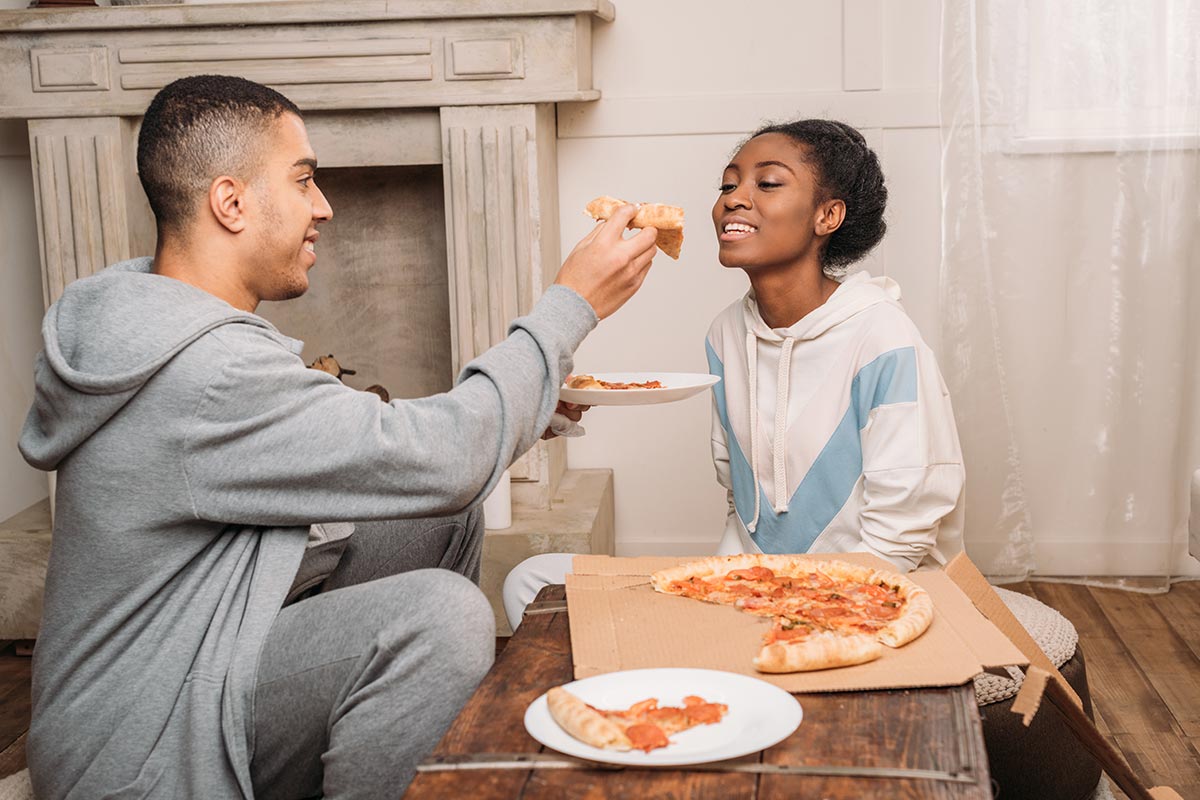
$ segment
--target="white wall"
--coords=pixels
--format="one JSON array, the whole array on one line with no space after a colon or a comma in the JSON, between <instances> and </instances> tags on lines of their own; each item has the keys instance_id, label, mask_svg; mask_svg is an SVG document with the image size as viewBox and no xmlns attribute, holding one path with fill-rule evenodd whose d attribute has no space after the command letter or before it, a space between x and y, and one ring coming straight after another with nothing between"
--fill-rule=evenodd
<instances>
[{"instance_id":1,"label":"white wall","mask_svg":"<svg viewBox=\"0 0 1200 800\"><path fill-rule=\"evenodd\" d=\"M0 120L0 288L0 380L0 521L47 496L47 477L25 464L17 449L18 436L33 396L32 362L40 347L39 333L43 304L31 169L26 124L22 121Z\"/></svg>"},{"instance_id":2,"label":"white wall","mask_svg":"<svg viewBox=\"0 0 1200 800\"><path fill-rule=\"evenodd\" d=\"M846 0L836 3L757 0L732 6L686 0L658 0L652 3L618 2L615 22L595 26L594 80L604 97L596 103L559 106L560 210L564 255L592 226L581 210L590 198L600 194L683 206L687 218L682 256L677 263L660 254L641 292L586 340L576 357L576 371L645 370L707 372L703 341L711 319L749 286L743 273L719 265L710 212L724 165L741 139L764 121L810 116L840 118L861 128L881 158L890 189L888 238L864 266L900 281L908 311L935 350L940 229L939 140L937 106L939 13L937 0L885 4L882 0ZM708 553L720 537L726 512L724 493L716 483L709 450L711 399L708 394L675 404L624 408L595 408L584 417L588 436L568 442L569 466L614 468L618 553Z\"/></svg>"}]
</instances>

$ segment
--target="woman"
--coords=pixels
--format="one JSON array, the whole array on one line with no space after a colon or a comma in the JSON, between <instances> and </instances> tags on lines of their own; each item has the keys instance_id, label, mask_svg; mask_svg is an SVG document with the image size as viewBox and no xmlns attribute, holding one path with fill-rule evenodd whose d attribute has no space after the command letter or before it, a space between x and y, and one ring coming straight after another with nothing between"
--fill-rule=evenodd
<instances>
[{"instance_id":1,"label":"woman","mask_svg":"<svg viewBox=\"0 0 1200 800\"><path fill-rule=\"evenodd\" d=\"M714 388L713 455L719 481L728 491L729 511L718 553L869 552L904 570L944 563L962 550L964 468L951 403L933 354L899 303L900 289L893 280L860 272L846 278L848 267L865 257L884 237L887 192L877 156L854 127L835 121L811 119L764 127L752 134L725 168L712 213L722 266L744 270L751 290L716 317L705 340L710 372L723 378ZM547 554L527 559L510 573L503 588L506 611L514 630L526 605L544 584L560 582L572 566L570 554Z\"/></svg>"}]
</instances>

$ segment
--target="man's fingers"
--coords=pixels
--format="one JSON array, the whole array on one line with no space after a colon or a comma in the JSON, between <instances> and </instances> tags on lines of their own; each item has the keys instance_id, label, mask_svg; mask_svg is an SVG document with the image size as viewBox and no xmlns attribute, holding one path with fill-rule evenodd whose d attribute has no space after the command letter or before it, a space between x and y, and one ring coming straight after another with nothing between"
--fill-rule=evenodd
<instances>
[{"instance_id":1,"label":"man's fingers","mask_svg":"<svg viewBox=\"0 0 1200 800\"><path fill-rule=\"evenodd\" d=\"M656 245L657 233L657 229L652 227L648 227L643 229L636 235L627 240L630 244L634 253L641 254L647 251L653 252Z\"/></svg>"},{"instance_id":2,"label":"man's fingers","mask_svg":"<svg viewBox=\"0 0 1200 800\"><path fill-rule=\"evenodd\" d=\"M637 213L638 207L632 204L628 204L615 211L602 227L604 229L606 237L612 241L616 241L622 238L624 231Z\"/></svg>"},{"instance_id":3,"label":"man's fingers","mask_svg":"<svg viewBox=\"0 0 1200 800\"><path fill-rule=\"evenodd\" d=\"M638 275L637 284L639 287L647 272L657 252L654 247L633 258L632 265L636 274Z\"/></svg>"}]
</instances>

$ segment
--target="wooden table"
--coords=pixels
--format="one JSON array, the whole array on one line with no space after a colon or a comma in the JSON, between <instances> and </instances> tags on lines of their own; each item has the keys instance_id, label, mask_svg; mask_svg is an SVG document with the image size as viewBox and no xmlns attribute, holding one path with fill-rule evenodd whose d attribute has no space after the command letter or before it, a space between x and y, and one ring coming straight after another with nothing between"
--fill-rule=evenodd
<instances>
[{"instance_id":1,"label":"wooden table","mask_svg":"<svg viewBox=\"0 0 1200 800\"><path fill-rule=\"evenodd\" d=\"M972 685L931 689L813 694L799 695L805 720L791 737L766 751L724 763L675 768L606 768L559 754L542 746L524 730L523 719L527 706L547 689L574 680L564 586L545 588L530 607L520 627L431 756L420 768L405 797L415 800L470 797L476 800L587 798L710 798L714 800L765 800L799 798L838 800L899 799L982 800L993 798L980 720Z\"/></svg>"}]
</instances>

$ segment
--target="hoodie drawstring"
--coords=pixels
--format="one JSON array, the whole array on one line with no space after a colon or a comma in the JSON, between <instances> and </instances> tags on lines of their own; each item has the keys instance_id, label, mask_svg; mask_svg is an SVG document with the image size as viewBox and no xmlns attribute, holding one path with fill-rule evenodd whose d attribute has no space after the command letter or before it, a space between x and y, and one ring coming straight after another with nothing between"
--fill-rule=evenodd
<instances>
[{"instance_id":1,"label":"hoodie drawstring","mask_svg":"<svg viewBox=\"0 0 1200 800\"><path fill-rule=\"evenodd\" d=\"M788 337L783 339L777 378L777 390L772 455L774 494L772 506L775 514L786 513L787 507L786 454L784 444L786 437L790 382L790 364L794 338ZM746 348L750 397L750 426L751 448L750 458L752 470L754 498L754 512L752 520L746 525L748 532L753 533L756 529L760 514L760 494L758 470L758 408L757 385L757 337L753 331L747 331Z\"/></svg>"},{"instance_id":2,"label":"hoodie drawstring","mask_svg":"<svg viewBox=\"0 0 1200 800\"><path fill-rule=\"evenodd\" d=\"M772 447L773 451L774 503L773 507L776 514L784 513L787 509L787 501L786 462L784 445L788 412L791 352L795 340L789 336L783 340L777 379L776 411Z\"/></svg>"},{"instance_id":3,"label":"hoodie drawstring","mask_svg":"<svg viewBox=\"0 0 1200 800\"><path fill-rule=\"evenodd\" d=\"M746 337L746 349L750 397L749 407L750 411L750 428L751 450L750 458L752 471L754 502L754 512L752 520L746 525L747 529L751 534L755 531L759 517L760 510L758 466L758 425L757 396L757 338L753 331L748 331Z\"/></svg>"}]
</instances>

